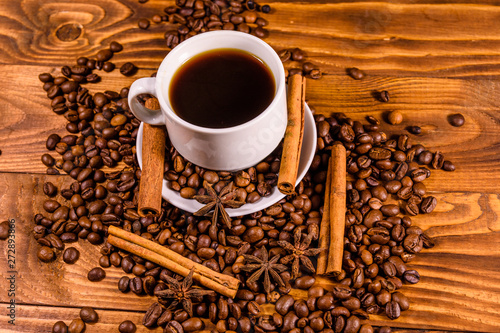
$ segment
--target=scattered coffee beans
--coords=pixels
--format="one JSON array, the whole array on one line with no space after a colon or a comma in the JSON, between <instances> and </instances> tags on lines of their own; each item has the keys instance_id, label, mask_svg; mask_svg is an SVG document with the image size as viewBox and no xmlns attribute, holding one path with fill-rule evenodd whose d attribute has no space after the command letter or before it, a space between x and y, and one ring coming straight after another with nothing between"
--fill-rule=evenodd
<instances>
[{"instance_id":1,"label":"scattered coffee beans","mask_svg":"<svg viewBox=\"0 0 500 333\"><path fill-rule=\"evenodd\" d=\"M204 328L202 318L210 320L219 331L319 331L323 330L372 332L374 328L361 322L372 314L385 314L393 320L409 307L409 301L400 290L405 283L417 283L420 278L418 272L407 267L419 251L434 245L431 239L411 221L411 216L433 212L437 204L436 198L426 195L425 181L433 169L454 170L454 165L437 152L430 152L421 145L412 143L407 135L391 137L380 131L380 121L369 115L367 126L340 113L314 116L318 132L318 148L309 171L296 189L297 196L283 199L265 210L232 219L230 228L217 221L213 224L208 217L188 214L164 201L159 218L141 217L137 212L137 194L141 176L135 156L135 141L140 123L128 109L128 88L92 94L83 84L100 80L94 69L107 71L115 67L109 61L114 53L123 50L120 44L112 42L108 50L101 50L94 59L79 57L76 66L64 66L59 77L45 72L38 77L52 102L52 111L65 117L69 134L63 137L53 133L46 141L46 147L54 153L43 158L48 173L67 172L75 181L67 188L58 189L52 184L44 185L44 193L49 197L44 204L45 213L35 216L34 237L41 246L38 257L46 262L54 259L56 250L64 250L64 244L81 238L101 247L101 265L121 267L124 272L134 274L134 278L122 277L118 283L119 291L151 296L170 287L175 274L140 257L122 254L106 242L107 226L114 225L155 241L215 271L237 276L243 282L234 301L219 295L204 296L202 302L192 303L192 316L184 305L166 310L173 303L160 297L147 312L143 322L147 327L160 326L167 332L199 331ZM305 244L314 249L321 219L329 149L334 141L342 143L348 152L347 170L352 180L347 182L348 199L346 215L345 250L342 270L332 291L315 285L311 268L299 266L299 278L292 279L289 249L280 245L284 240L292 245ZM206 30L233 29L265 37L267 21L257 14L272 10L253 1L233 2L228 6L221 2L183 1L152 18L154 23L167 22L177 25L175 30L164 33L168 47L174 47L183 40ZM185 198L204 193L203 182L210 182L219 191L230 182L234 182L236 196L252 203L267 194L275 184L279 165L279 152L253 167L236 173L204 170L186 161L171 146L166 152L165 177ZM288 75L298 73L313 79L321 78L321 73L299 48L279 51ZM271 277L268 295L262 286L263 276L255 278L247 258L263 258L262 251L268 251L268 259L280 255L278 264L287 267ZM292 286L309 290L307 299L295 299L288 294ZM89 281L101 281L106 272L99 266L87 273ZM93 313L83 308L81 316L72 326L76 332ZM262 303L275 303L277 314L262 316ZM132 75L138 70L131 62L120 67L121 74ZM135 332L136 326L129 320L119 326L119 332ZM362 79L366 74L353 67L347 73L356 79ZM72 247L63 252L63 260L71 261ZM381 93L380 100L387 103L390 95ZM400 124L403 117L399 118L389 119L389 123ZM391 204L390 198L401 201L401 206ZM59 192L64 199L52 199Z\"/></svg>"}]
</instances>

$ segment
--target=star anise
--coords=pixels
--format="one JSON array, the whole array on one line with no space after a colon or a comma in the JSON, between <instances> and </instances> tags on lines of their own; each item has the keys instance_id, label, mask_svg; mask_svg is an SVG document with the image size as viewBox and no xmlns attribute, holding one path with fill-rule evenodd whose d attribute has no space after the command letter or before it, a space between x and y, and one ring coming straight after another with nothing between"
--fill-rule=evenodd
<instances>
[{"instance_id":1,"label":"star anise","mask_svg":"<svg viewBox=\"0 0 500 333\"><path fill-rule=\"evenodd\" d=\"M313 238L313 234L308 234L301 243L301 238L302 234L299 228L294 234L294 245L293 245L287 241L282 240L278 241L278 245L279 245L291 253L288 255L282 258L281 262L286 265L292 262L292 279L298 278L299 274L299 270L301 261L306 269L312 273L315 273L315 269L311 261L308 257L310 256L314 256L321 252L324 249L318 248L309 248L311 242Z\"/></svg>"},{"instance_id":2,"label":"star anise","mask_svg":"<svg viewBox=\"0 0 500 333\"><path fill-rule=\"evenodd\" d=\"M200 299L206 295L211 295L216 294L210 290L206 290L196 287L192 287L193 268L190 272L181 282L174 278L169 276L165 275L166 282L168 289L158 291L154 294L160 299L173 299L173 300L167 309L173 309L180 303L185 311L192 317L193 314L192 309L192 299Z\"/></svg>"},{"instance_id":3,"label":"star anise","mask_svg":"<svg viewBox=\"0 0 500 333\"><path fill-rule=\"evenodd\" d=\"M266 293L270 293L271 287L270 276L281 286L285 286L284 282L279 274L287 269L286 265L279 264L278 261L280 259L280 255L275 255L269 261L269 256L268 252L264 246L260 250L260 258L253 255L243 254L247 264L240 269L248 272L254 272L247 280L247 282L256 282L264 273L264 288Z\"/></svg>"},{"instance_id":4,"label":"star anise","mask_svg":"<svg viewBox=\"0 0 500 333\"><path fill-rule=\"evenodd\" d=\"M204 181L204 187L207 191L207 195L196 195L192 198L205 205L193 214L196 216L204 216L210 212L213 208L212 225L215 226L217 222L219 214L221 215L223 221L230 230L231 228L231 220L224 207L235 208L240 208L245 202L235 200L236 193L232 182L227 185L217 194L210 183Z\"/></svg>"}]
</instances>

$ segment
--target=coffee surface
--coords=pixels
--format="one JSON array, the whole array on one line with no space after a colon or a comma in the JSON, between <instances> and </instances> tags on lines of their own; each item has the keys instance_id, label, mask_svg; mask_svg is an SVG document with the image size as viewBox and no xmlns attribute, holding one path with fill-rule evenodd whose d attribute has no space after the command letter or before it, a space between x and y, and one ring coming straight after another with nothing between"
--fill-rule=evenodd
<instances>
[{"instance_id":1,"label":"coffee surface","mask_svg":"<svg viewBox=\"0 0 500 333\"><path fill-rule=\"evenodd\" d=\"M275 84L273 75L268 67L258 58L251 54L235 49L218 49L205 52L192 58L182 65L174 75L168 92L171 105L175 113L185 121L198 126L212 128L225 128L240 125L256 117L264 111L273 100L275 93Z\"/></svg>"}]
</instances>

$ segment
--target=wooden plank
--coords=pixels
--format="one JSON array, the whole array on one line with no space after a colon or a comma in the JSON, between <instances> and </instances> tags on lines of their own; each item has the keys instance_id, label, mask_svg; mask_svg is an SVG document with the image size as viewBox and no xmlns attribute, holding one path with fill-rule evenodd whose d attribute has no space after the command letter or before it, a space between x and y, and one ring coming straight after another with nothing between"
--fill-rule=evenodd
<instances>
[{"instance_id":1,"label":"wooden plank","mask_svg":"<svg viewBox=\"0 0 500 333\"><path fill-rule=\"evenodd\" d=\"M106 278L98 283L93 283L87 280L87 274L90 269L98 266L99 246L94 246L83 240L66 246L75 246L81 253L80 259L73 265L67 265L62 260L61 255L54 261L50 263L40 262L37 257L38 244L32 235L34 223L33 218L36 213L44 213L42 206L45 196L42 191L43 184L47 181L52 181L56 186L67 188L72 181L68 176L45 176L18 174L8 174L2 173L0 177L1 181L0 190L0 210L2 214L2 219L14 219L16 228L16 251L17 273L16 286L17 290L16 297L16 303L42 305L47 304L58 306L88 306L112 309L121 309L139 311L144 311L153 301L152 297L139 297L129 294L123 294L117 290L118 280L125 274L121 269L113 268L106 269ZM6 243L2 241L2 257L4 265L0 268L3 277L9 269L7 265L7 248ZM0 302L8 302L7 292L0 295ZM8 290L9 281L2 279L0 285ZM64 198L57 198L64 203Z\"/></svg>"},{"instance_id":2,"label":"wooden plank","mask_svg":"<svg viewBox=\"0 0 500 333\"><path fill-rule=\"evenodd\" d=\"M435 191L474 191L480 186L482 190L488 193L498 192L500 185L496 180L500 176L496 148L500 138L497 134L500 129L498 112L500 91L500 81L487 79L456 79L380 76L368 74L365 80L357 81L345 75L326 75L320 80L308 80L307 102L320 113L344 112L354 119L365 122L364 118L369 114L383 119L389 110L399 110L404 114L404 122L394 127L382 120L382 129L389 135L406 133L405 128L410 125L422 126L423 132L420 136L412 136L413 142L422 144L432 151L438 150L457 165L457 171L452 173L436 171L428 181L429 188ZM0 158L0 171L44 173L46 168L40 161L41 155L47 152L45 145L46 137L52 133L66 134L64 127L67 121L61 116L55 115L50 109L50 101L46 97L36 73L47 72L59 73L59 69L36 66L3 66L0 70L7 73L2 89L3 93L1 97L9 116L0 118L0 148L3 152ZM150 75L154 70L143 69L133 78L125 78L116 71L105 75L101 83L89 86L93 91L118 90L130 84L135 78ZM458 111L466 116L466 125L457 129L449 125L446 117ZM386 89L390 92L391 99L389 103L380 103L373 96L373 92ZM25 92L19 91L18 86L25 86ZM59 156L52 151L54 157ZM474 170L473 174L467 170Z\"/></svg>"},{"instance_id":3,"label":"wooden plank","mask_svg":"<svg viewBox=\"0 0 500 333\"><path fill-rule=\"evenodd\" d=\"M432 214L415 216L414 222L428 232L436 240L436 247L424 251L408 266L419 271L421 275L421 282L415 285L405 285L402 290L411 300L411 308L395 321L373 315L372 322L378 325L388 325L404 328L420 328L495 332L500 325L500 318L497 310L500 306L500 266L495 264L500 258L500 201L497 195L455 192L451 193L435 193L439 203ZM31 235L33 215L40 211L43 198L41 187L47 179L58 185L67 186L71 181L66 177L2 173L0 177L0 209L3 218L13 218L16 222L16 244L18 271L16 302L24 305L53 306L70 308L74 307L91 306L99 309L144 312L154 299L150 297L138 297L133 294L123 294L117 290L117 282L124 274L120 269L112 268L106 269L107 276L102 282L90 283L86 278L88 270L98 265L98 248L84 241L80 241L74 245L81 251L81 256L75 265L64 264L60 258L49 264L40 263L36 257L38 246ZM1 246L0 261L6 263L6 246ZM320 278L319 283L328 289L334 285L327 280ZM8 281L0 278L0 290L8 290ZM0 302L6 303L10 300L6 293L0 293ZM0 268L1 275L5 276L8 268L3 264ZM296 296L304 295L299 291L293 291Z\"/></svg>"},{"instance_id":4,"label":"wooden plank","mask_svg":"<svg viewBox=\"0 0 500 333\"><path fill-rule=\"evenodd\" d=\"M67 121L63 116L51 112L50 101L42 88L42 84L38 79L38 74L46 72L59 76L62 64L56 68L52 67L28 66L0 66L0 73L5 73L5 79L0 84L2 92L0 99L3 105L2 109L6 116L0 118L0 148L2 152L0 159L0 170L11 172L22 172L45 173L46 167L42 164L40 159L43 154L48 152L45 146L45 141L50 134L56 133L62 136L69 134L65 129ZM102 82L85 86L92 92L114 90L119 92L121 88L129 86L137 78L151 75L154 71L145 69L139 71L134 78L125 77L117 70L106 75ZM57 153L52 152L55 158ZM19 87L23 87L22 91Z\"/></svg>"},{"instance_id":5,"label":"wooden plank","mask_svg":"<svg viewBox=\"0 0 500 333\"><path fill-rule=\"evenodd\" d=\"M270 37L266 40L276 48L300 46L313 56L322 57L322 61L339 70L354 65L382 74L393 73L418 73L425 76L483 76L500 75L499 46L500 40L496 34L500 24L497 19L499 10L494 2L459 3L419 3L403 4L376 2L345 2L339 3L280 1L271 3L273 13L264 17L269 20ZM131 60L143 67L154 68L167 52L163 38L164 31L175 27L168 24L154 24L146 31L137 28L137 22L141 17L150 18L155 14L163 13L163 8L174 2L152 1L142 5L132 0L94 0L90 6L85 3L46 3L30 2L24 3L1 0L0 5L0 64L39 64L50 65L62 58L73 58L79 56L94 56L101 47L108 45L114 38L125 44L126 48L115 60L120 64ZM81 29L80 37L73 40L62 40L57 37L58 30L66 24L74 25L76 30Z\"/></svg>"}]
</instances>

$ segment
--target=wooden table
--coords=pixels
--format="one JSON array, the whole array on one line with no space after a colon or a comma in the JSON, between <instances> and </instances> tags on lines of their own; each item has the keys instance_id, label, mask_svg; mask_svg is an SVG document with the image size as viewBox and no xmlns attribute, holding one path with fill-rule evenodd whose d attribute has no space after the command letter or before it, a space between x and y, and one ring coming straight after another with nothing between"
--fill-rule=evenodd
<instances>
[{"instance_id":1,"label":"wooden table","mask_svg":"<svg viewBox=\"0 0 500 333\"><path fill-rule=\"evenodd\" d=\"M357 2L301 1L264 1L272 6L272 12L266 16L270 33L266 41L276 49L300 47L323 72L322 80L308 80L307 101L319 113L344 112L357 121L371 114L381 119L388 110L400 110L404 116L403 124L393 126L383 123L382 129L389 134L404 133L407 125L419 125L423 133L414 139L433 151L439 150L457 166L456 172L435 171L426 183L428 189L439 201L433 214L415 217L415 222L435 238L436 246L419 254L410 266L421 273L421 283L404 287L403 292L411 298L411 309L393 322L382 316L372 316L371 322L376 325L390 325L400 332L428 330L500 332L500 78L500 8L494 2L460 1ZM76 0L70 1L0 0L0 171L0 220L12 219L15 223L16 275L14 296L8 296L10 270L7 264L7 242L0 242L0 332L49 332L57 319L68 322L77 317L81 306L93 306L100 315L99 323L88 327L86 332L116 332L118 323L127 318L139 323L152 298L120 293L115 285L124 272L118 269L107 269L107 277L100 283L90 283L86 277L88 270L97 265L98 248L80 240L81 259L74 265L65 265L60 258L46 265L36 259L37 244L32 236L33 216L40 211L44 197L41 186L47 179L59 185L71 183L68 176L47 176L39 157L46 152L45 140L50 133L65 134L65 120L54 113L37 77L41 72L59 73L61 66L73 63L78 56L93 56L115 39L126 48L112 59L118 66L129 60L141 69L132 79L122 76L117 70L104 76L103 82L91 87L92 91L116 90L129 85L137 78L152 74L167 52L163 36L165 25L153 25L146 31L138 28L137 20L158 14L174 1L152 0L142 5L136 0ZM456 128L449 125L446 117L453 113L462 113L467 121L463 127ZM354 80L345 74L346 68L356 66L367 73L364 80ZM390 91L390 103L380 103L372 94L382 90ZM7 307L11 299L15 299L15 326L9 324ZM138 332L150 331L138 324Z\"/></svg>"}]
</instances>

